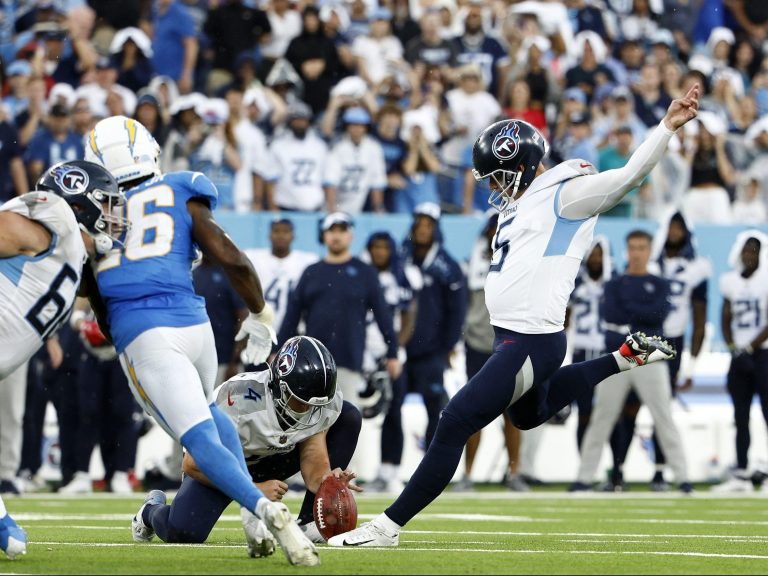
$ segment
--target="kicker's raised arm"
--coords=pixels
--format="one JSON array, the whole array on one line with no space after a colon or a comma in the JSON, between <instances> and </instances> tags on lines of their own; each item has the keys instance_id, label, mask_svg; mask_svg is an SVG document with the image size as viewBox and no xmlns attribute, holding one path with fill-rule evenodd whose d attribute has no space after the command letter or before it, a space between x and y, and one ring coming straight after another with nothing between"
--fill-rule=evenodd
<instances>
[{"instance_id":1,"label":"kicker's raised arm","mask_svg":"<svg viewBox=\"0 0 768 576\"><path fill-rule=\"evenodd\" d=\"M640 184L662 157L668 143L675 131L697 115L699 90L698 85L694 85L684 97L673 101L661 123L651 132L649 136L634 152L624 167L607 171L594 175L578 177L566 182L560 194L560 202L557 210L561 216L571 219L582 219L607 211L616 205L631 190Z\"/></svg>"}]
</instances>

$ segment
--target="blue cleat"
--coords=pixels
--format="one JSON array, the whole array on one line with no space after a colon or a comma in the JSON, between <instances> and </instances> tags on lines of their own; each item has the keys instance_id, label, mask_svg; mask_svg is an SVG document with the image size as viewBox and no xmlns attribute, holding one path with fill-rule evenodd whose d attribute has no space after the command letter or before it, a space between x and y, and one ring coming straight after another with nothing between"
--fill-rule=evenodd
<instances>
[{"instance_id":1,"label":"blue cleat","mask_svg":"<svg viewBox=\"0 0 768 576\"><path fill-rule=\"evenodd\" d=\"M0 548L5 552L9 559L13 560L17 556L26 554L27 535L25 531L17 525L10 515L6 515L4 518L0 519Z\"/></svg>"}]
</instances>

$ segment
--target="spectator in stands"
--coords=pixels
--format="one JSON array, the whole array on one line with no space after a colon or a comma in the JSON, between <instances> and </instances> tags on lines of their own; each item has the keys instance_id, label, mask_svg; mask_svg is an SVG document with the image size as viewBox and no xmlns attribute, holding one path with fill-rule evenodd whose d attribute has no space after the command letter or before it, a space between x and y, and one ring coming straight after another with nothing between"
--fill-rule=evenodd
<instances>
[{"instance_id":1,"label":"spectator in stands","mask_svg":"<svg viewBox=\"0 0 768 576\"><path fill-rule=\"evenodd\" d=\"M297 10L293 8L288 0L271 0L268 4L266 13L270 26L270 32L268 41L264 42L261 47L261 55L267 62L274 61L284 56L290 42L302 32L302 16Z\"/></svg>"},{"instance_id":2,"label":"spectator in stands","mask_svg":"<svg viewBox=\"0 0 768 576\"><path fill-rule=\"evenodd\" d=\"M278 337L278 342L284 342L295 334L300 320L305 319L307 335L319 339L326 345L336 361L338 372L337 384L346 399L354 404L358 404L358 394L364 387L362 367L365 342L366 316L369 309L373 310L374 317L387 345L386 363L387 371L393 380L400 376L401 368L397 355L398 343L391 314L385 300L375 269L353 256L350 251L352 240L352 218L343 212L334 212L321 219L320 236L327 248L327 253L323 260L306 268L290 297L286 313Z\"/></svg>"},{"instance_id":3,"label":"spectator in stands","mask_svg":"<svg viewBox=\"0 0 768 576\"><path fill-rule=\"evenodd\" d=\"M327 185L326 173L329 153L327 143L315 133L311 126L312 112L308 105L297 101L288 107L286 122L287 130L273 140L269 146L270 165L273 169L266 176L267 207L272 210L312 212L325 209L330 211L335 203L334 189Z\"/></svg>"},{"instance_id":4,"label":"spectator in stands","mask_svg":"<svg viewBox=\"0 0 768 576\"><path fill-rule=\"evenodd\" d=\"M709 56L715 69L727 67L731 57L731 51L735 43L735 36L732 30L728 28L720 26L712 29L706 44L706 49Z\"/></svg>"},{"instance_id":5,"label":"spectator in stands","mask_svg":"<svg viewBox=\"0 0 768 576\"><path fill-rule=\"evenodd\" d=\"M732 187L736 181L735 171L727 155L725 144L725 124L721 118L710 112L702 111L698 117L698 132L691 141L691 146L686 148L686 155L690 168L690 188L683 198L683 209L687 220L693 223L709 223L726 224L731 222L731 204L727 187Z\"/></svg>"},{"instance_id":6,"label":"spectator in stands","mask_svg":"<svg viewBox=\"0 0 768 576\"><path fill-rule=\"evenodd\" d=\"M343 74L342 66L337 48L332 39L328 38L322 30L318 9L310 4L302 12L302 28L300 33L290 41L284 56L297 72L304 85L304 95L306 103L311 107L314 116L320 115L328 105L331 90L334 85Z\"/></svg>"},{"instance_id":7,"label":"spectator in stands","mask_svg":"<svg viewBox=\"0 0 768 576\"><path fill-rule=\"evenodd\" d=\"M13 121L16 117L27 109L29 102L29 80L32 73L31 65L25 60L15 60L6 68L5 72L10 90L9 94L3 97L3 102L8 116L8 120Z\"/></svg>"},{"instance_id":8,"label":"spectator in stands","mask_svg":"<svg viewBox=\"0 0 768 576\"><path fill-rule=\"evenodd\" d=\"M443 75L450 78L452 69L456 66L458 51L454 44L442 37L441 32L442 26L439 11L435 9L428 9L420 19L421 31L420 36L411 40L406 47L405 58L414 68L420 79L424 79L428 66L437 66Z\"/></svg>"},{"instance_id":9,"label":"spectator in stands","mask_svg":"<svg viewBox=\"0 0 768 576\"><path fill-rule=\"evenodd\" d=\"M547 64L545 56L551 49L551 43L545 36L532 36L524 40L518 53L517 62L511 70L505 74L504 85L499 87L499 99L502 103L508 100L511 83L523 79L530 89L530 102L532 108L543 110L546 104L558 97L560 90L559 85L553 72Z\"/></svg>"},{"instance_id":10,"label":"spectator in stands","mask_svg":"<svg viewBox=\"0 0 768 576\"><path fill-rule=\"evenodd\" d=\"M753 488L748 467L748 453L750 445L749 423L751 407L754 396L758 395L764 419L768 424L768 324L765 313L757 313L768 308L768 266L765 261L768 248L768 235L754 229L739 233L728 256L731 270L721 275L719 286L723 298L721 327L724 340L732 356L727 378L727 389L733 403L736 432L736 467L729 480L711 489L718 492L751 492Z\"/></svg>"},{"instance_id":11,"label":"spectator in stands","mask_svg":"<svg viewBox=\"0 0 768 576\"><path fill-rule=\"evenodd\" d=\"M399 107L392 105L384 105L378 110L375 135L381 145L384 154L385 166L387 178L387 186L384 192L384 204L386 212L395 212L396 199L408 185L403 165L408 152L408 144L400 137L400 131L402 124L402 112Z\"/></svg>"},{"instance_id":12,"label":"spectator in stands","mask_svg":"<svg viewBox=\"0 0 768 576\"><path fill-rule=\"evenodd\" d=\"M657 126L663 117L664 113L671 103L671 98L663 90L661 83L661 75L659 65L650 62L643 65L640 72L640 81L632 89L635 103L635 112L642 122L649 128Z\"/></svg>"},{"instance_id":13,"label":"spectator in stands","mask_svg":"<svg viewBox=\"0 0 768 576\"><path fill-rule=\"evenodd\" d=\"M203 126L202 121L196 111L197 104L203 101L204 96L195 93L179 97L171 108L172 119L167 139L161 157L161 166L162 172L168 172L189 169L189 161L192 150L196 148L203 139Z\"/></svg>"},{"instance_id":14,"label":"spectator in stands","mask_svg":"<svg viewBox=\"0 0 768 576\"><path fill-rule=\"evenodd\" d=\"M678 98L683 94L682 87L682 78L683 76L681 66L675 62L671 62L662 66L662 90L673 99Z\"/></svg>"},{"instance_id":15,"label":"spectator in stands","mask_svg":"<svg viewBox=\"0 0 768 576\"><path fill-rule=\"evenodd\" d=\"M198 55L199 45L194 26L194 22L184 4L178 0L158 0L156 4L156 14L153 22L154 34L152 45L152 67L155 74L169 76L178 86L179 92L185 94L192 90L194 81L194 71ZM220 38L225 39L236 36L237 31L234 27L224 32ZM213 16L214 10L209 16L209 21ZM234 53L231 57L230 63L234 60Z\"/></svg>"},{"instance_id":16,"label":"spectator in stands","mask_svg":"<svg viewBox=\"0 0 768 576\"><path fill-rule=\"evenodd\" d=\"M527 80L520 78L512 83L509 93L508 105L504 109L504 115L507 117L523 120L534 126L546 135L548 131L546 119L543 107L533 107L531 99L531 90Z\"/></svg>"},{"instance_id":17,"label":"spectator in stands","mask_svg":"<svg viewBox=\"0 0 768 576\"><path fill-rule=\"evenodd\" d=\"M387 185L386 167L382 147L375 138L367 134L371 121L371 116L362 106L346 109L342 117L345 134L330 150L326 175L326 183L334 188L335 209L354 215L360 213L368 201L372 212L384 212L384 190Z\"/></svg>"},{"instance_id":18,"label":"spectator in stands","mask_svg":"<svg viewBox=\"0 0 768 576\"><path fill-rule=\"evenodd\" d=\"M733 50L732 49L729 65L740 74L744 86L747 91L751 88L752 79L759 69L762 61L762 51L746 39L742 38L737 41Z\"/></svg>"},{"instance_id":19,"label":"spectator in stands","mask_svg":"<svg viewBox=\"0 0 768 576\"><path fill-rule=\"evenodd\" d=\"M571 12L570 16L572 20L575 20L574 31L576 34L585 30L590 30L598 34L602 39L608 39L608 31L605 24L602 10L596 5L586 0L567 0L566 4Z\"/></svg>"},{"instance_id":20,"label":"spectator in stands","mask_svg":"<svg viewBox=\"0 0 768 576\"><path fill-rule=\"evenodd\" d=\"M419 24L414 20L414 16L411 12L409 0L392 0L390 8L393 13L392 28L394 35L398 37L404 47L408 46L411 40L415 39L420 35L421 31Z\"/></svg>"},{"instance_id":21,"label":"spectator in stands","mask_svg":"<svg viewBox=\"0 0 768 576\"><path fill-rule=\"evenodd\" d=\"M496 95L499 90L499 64L508 57L506 51L497 39L486 34L483 21L483 13L485 4L484 0L472 0L466 8L463 24L464 32L453 40L457 49L457 64L461 65L474 63L480 67L484 84L490 93Z\"/></svg>"},{"instance_id":22,"label":"spectator in stands","mask_svg":"<svg viewBox=\"0 0 768 576\"><path fill-rule=\"evenodd\" d=\"M577 64L566 72L565 79L567 88L578 87L582 89L590 100L597 85L615 81L613 74L603 63L606 56L606 47L600 36L591 31L583 31L575 36L578 59Z\"/></svg>"},{"instance_id":23,"label":"spectator in stands","mask_svg":"<svg viewBox=\"0 0 768 576\"><path fill-rule=\"evenodd\" d=\"M636 146L631 128L625 125L617 128L614 132L609 145L599 151L597 166L600 172L625 166ZM604 214L604 216L633 217L639 212L638 205L650 197L648 177L640 186L626 194L616 206Z\"/></svg>"},{"instance_id":24,"label":"spectator in stands","mask_svg":"<svg viewBox=\"0 0 768 576\"><path fill-rule=\"evenodd\" d=\"M92 113L89 101L84 97L76 97L72 111L72 123L73 131L79 136L84 137L88 134L95 124L97 120Z\"/></svg>"},{"instance_id":25,"label":"spectator in stands","mask_svg":"<svg viewBox=\"0 0 768 576\"><path fill-rule=\"evenodd\" d=\"M263 10L246 6L242 0L227 0L210 10L203 30L211 42L211 46L214 51L213 69L232 74L234 70L234 64L238 55L244 52L253 50L269 41L271 32L271 25L267 16Z\"/></svg>"},{"instance_id":26,"label":"spectator in stands","mask_svg":"<svg viewBox=\"0 0 768 576\"><path fill-rule=\"evenodd\" d=\"M441 167L441 163L427 137L423 126L417 123L409 123L404 134L408 137L407 154L403 163L403 171L406 177L406 187L397 194L395 202L395 212L411 214L416 206L425 202L439 203L437 175Z\"/></svg>"},{"instance_id":27,"label":"spectator in stands","mask_svg":"<svg viewBox=\"0 0 768 576\"><path fill-rule=\"evenodd\" d=\"M571 113L570 123L566 137L560 146L558 150L552 151L555 156L563 161L575 158L579 158L596 166L598 165L598 152L591 133L590 118L587 114L577 112Z\"/></svg>"},{"instance_id":28,"label":"spectator in stands","mask_svg":"<svg viewBox=\"0 0 768 576\"><path fill-rule=\"evenodd\" d=\"M634 104L635 100L630 89L624 86L617 86L611 92L611 96L605 100L609 111L594 123L593 131L597 145L600 148L606 145L611 134L620 126L629 126L632 131L634 143L638 143L644 141L647 128L634 111Z\"/></svg>"},{"instance_id":29,"label":"spectator in stands","mask_svg":"<svg viewBox=\"0 0 768 576\"><path fill-rule=\"evenodd\" d=\"M349 25L349 15L344 7L330 4L326 4L321 8L320 15L323 34L333 43L337 50L340 63L341 75L345 76L354 72L355 66L355 59L351 49L351 44L346 32Z\"/></svg>"},{"instance_id":30,"label":"spectator in stands","mask_svg":"<svg viewBox=\"0 0 768 576\"><path fill-rule=\"evenodd\" d=\"M732 206L732 217L734 222L747 225L759 225L768 223L768 208L761 192L761 179L755 174L748 174L742 178L742 182L737 189L736 198Z\"/></svg>"},{"instance_id":31,"label":"spectator in stands","mask_svg":"<svg viewBox=\"0 0 768 576\"><path fill-rule=\"evenodd\" d=\"M768 36L768 14L764 5L760 3L751 2L744 0L725 0L723 4L733 17L741 30L746 33L749 39L754 42L763 42Z\"/></svg>"},{"instance_id":32,"label":"spectator in stands","mask_svg":"<svg viewBox=\"0 0 768 576\"><path fill-rule=\"evenodd\" d=\"M0 204L10 199L29 191L28 181L23 161L23 151L19 141L18 131L7 114L7 109L4 105L0 105Z\"/></svg>"},{"instance_id":33,"label":"spectator in stands","mask_svg":"<svg viewBox=\"0 0 768 576\"><path fill-rule=\"evenodd\" d=\"M151 60L153 56L152 43L148 36L139 28L131 27L121 30L115 35L110 46L110 50L113 66L117 71L117 83L137 92L148 85L151 79L153 71Z\"/></svg>"},{"instance_id":34,"label":"spectator in stands","mask_svg":"<svg viewBox=\"0 0 768 576\"><path fill-rule=\"evenodd\" d=\"M407 391L421 394L427 413L428 420L425 437L427 447L432 440L441 411L447 400L444 385L444 372L448 367L453 349L460 339L466 312L467 300L464 276L458 264L449 254L443 245L439 222L441 214L439 205L425 202L414 209L413 222L402 248L406 266L415 265L420 269L424 282L417 299L417 313L414 332L406 347L407 359L404 369Z\"/></svg>"},{"instance_id":35,"label":"spectator in stands","mask_svg":"<svg viewBox=\"0 0 768 576\"><path fill-rule=\"evenodd\" d=\"M165 144L169 131L164 122L161 111L159 102L156 96L147 90L143 90L138 96L134 116L142 125L146 127L161 147L162 148Z\"/></svg>"},{"instance_id":36,"label":"spectator in stands","mask_svg":"<svg viewBox=\"0 0 768 576\"><path fill-rule=\"evenodd\" d=\"M30 181L35 182L46 169L59 162L80 159L84 157L83 140L72 130L70 110L63 104L57 103L51 108L47 121L47 125L39 130L30 142L24 157L26 163Z\"/></svg>"},{"instance_id":37,"label":"spectator in stands","mask_svg":"<svg viewBox=\"0 0 768 576\"><path fill-rule=\"evenodd\" d=\"M81 27L71 26L68 30L57 22L46 22L35 25L38 50L34 50L31 61L34 76L44 77L49 87L56 83L66 83L74 86L78 86L82 72L89 69L96 63L97 55ZM65 49L67 37L72 48L68 53Z\"/></svg>"},{"instance_id":38,"label":"spectator in stands","mask_svg":"<svg viewBox=\"0 0 768 576\"><path fill-rule=\"evenodd\" d=\"M399 39L392 34L390 23L393 15L390 10L382 7L372 11L369 17L369 24L370 30L368 34L358 36L352 44L352 51L356 59L356 74L365 80L374 91L384 79L391 74L394 67L399 65L403 58L403 47Z\"/></svg>"}]
</instances>

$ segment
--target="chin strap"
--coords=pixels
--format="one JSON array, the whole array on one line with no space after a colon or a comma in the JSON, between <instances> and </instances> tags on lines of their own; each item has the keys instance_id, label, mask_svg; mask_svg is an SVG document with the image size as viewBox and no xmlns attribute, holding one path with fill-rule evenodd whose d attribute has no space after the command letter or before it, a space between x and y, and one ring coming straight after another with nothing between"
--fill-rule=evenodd
<instances>
[{"instance_id":1,"label":"chin strap","mask_svg":"<svg viewBox=\"0 0 768 576\"><path fill-rule=\"evenodd\" d=\"M103 233L100 233L93 236L92 237L94 241L95 247L96 252L102 255L108 253L113 247L113 240L107 235Z\"/></svg>"}]
</instances>

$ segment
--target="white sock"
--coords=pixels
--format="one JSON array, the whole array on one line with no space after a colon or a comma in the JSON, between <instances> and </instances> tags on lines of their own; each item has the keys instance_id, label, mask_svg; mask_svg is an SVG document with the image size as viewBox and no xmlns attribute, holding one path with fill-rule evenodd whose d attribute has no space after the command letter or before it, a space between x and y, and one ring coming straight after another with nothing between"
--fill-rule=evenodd
<instances>
[{"instance_id":1,"label":"white sock","mask_svg":"<svg viewBox=\"0 0 768 576\"><path fill-rule=\"evenodd\" d=\"M636 367L636 364L625 357L618 351L612 352L612 354L616 361L620 371L626 371Z\"/></svg>"},{"instance_id":2,"label":"white sock","mask_svg":"<svg viewBox=\"0 0 768 576\"><path fill-rule=\"evenodd\" d=\"M2 499L2 497L0 497L0 519L4 518L7 514L7 512L6 508Z\"/></svg>"},{"instance_id":3,"label":"white sock","mask_svg":"<svg viewBox=\"0 0 768 576\"><path fill-rule=\"evenodd\" d=\"M265 518L265 514L266 506L270 505L270 500L263 495L258 501L254 512L256 516L263 520Z\"/></svg>"},{"instance_id":4,"label":"white sock","mask_svg":"<svg viewBox=\"0 0 768 576\"><path fill-rule=\"evenodd\" d=\"M402 528L402 527L389 518L385 513L381 513L380 515L376 517L374 521L380 526L384 528L386 532L391 535L398 534Z\"/></svg>"}]
</instances>

